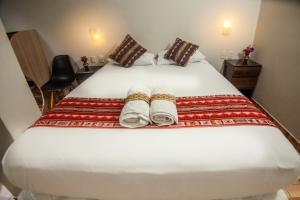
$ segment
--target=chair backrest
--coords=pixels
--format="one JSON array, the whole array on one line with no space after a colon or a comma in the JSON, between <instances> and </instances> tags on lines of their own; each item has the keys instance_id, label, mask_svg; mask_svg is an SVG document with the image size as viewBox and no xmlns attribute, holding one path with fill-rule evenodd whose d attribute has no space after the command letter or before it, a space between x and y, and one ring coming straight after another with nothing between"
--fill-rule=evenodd
<instances>
[{"instance_id":1,"label":"chair backrest","mask_svg":"<svg viewBox=\"0 0 300 200\"><path fill-rule=\"evenodd\" d=\"M52 65L52 79L55 78L59 78L57 79L63 78L64 80L73 81L75 78L75 76L73 68L68 55L59 55L54 57Z\"/></svg>"}]
</instances>

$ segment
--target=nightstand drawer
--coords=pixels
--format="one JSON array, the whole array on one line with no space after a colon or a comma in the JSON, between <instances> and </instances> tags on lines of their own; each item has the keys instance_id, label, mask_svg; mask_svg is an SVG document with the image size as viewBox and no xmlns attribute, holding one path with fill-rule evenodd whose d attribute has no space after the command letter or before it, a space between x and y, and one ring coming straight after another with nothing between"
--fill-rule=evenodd
<instances>
[{"instance_id":1,"label":"nightstand drawer","mask_svg":"<svg viewBox=\"0 0 300 200\"><path fill-rule=\"evenodd\" d=\"M228 60L225 60L223 64L224 68L223 73L226 78L245 95L249 98L250 98L255 88L257 81L259 75L262 68L262 65L252 60L248 60L246 63L244 59L232 59Z\"/></svg>"},{"instance_id":2,"label":"nightstand drawer","mask_svg":"<svg viewBox=\"0 0 300 200\"><path fill-rule=\"evenodd\" d=\"M257 77L259 75L260 71L261 68L259 67L248 67L242 66L244 67L233 67L233 77Z\"/></svg>"},{"instance_id":3,"label":"nightstand drawer","mask_svg":"<svg viewBox=\"0 0 300 200\"><path fill-rule=\"evenodd\" d=\"M250 78L232 78L232 84L239 89L254 89L256 85L257 79L256 77Z\"/></svg>"}]
</instances>

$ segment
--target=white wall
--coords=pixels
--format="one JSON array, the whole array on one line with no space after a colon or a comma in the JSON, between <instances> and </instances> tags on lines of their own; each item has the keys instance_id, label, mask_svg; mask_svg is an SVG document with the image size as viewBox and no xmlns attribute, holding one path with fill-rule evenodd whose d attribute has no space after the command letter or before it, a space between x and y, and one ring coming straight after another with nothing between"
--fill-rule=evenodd
<instances>
[{"instance_id":1,"label":"white wall","mask_svg":"<svg viewBox=\"0 0 300 200\"><path fill-rule=\"evenodd\" d=\"M13 141L12 137L9 133L7 129L1 119L0 120L0 160L1 162L6 151L9 146ZM19 192L19 189L18 189L12 185L11 184L5 176L3 172L2 164L0 164L0 186L1 188L1 183L7 187L10 191L12 193L13 193L16 197Z\"/></svg>"},{"instance_id":2,"label":"white wall","mask_svg":"<svg viewBox=\"0 0 300 200\"><path fill-rule=\"evenodd\" d=\"M260 5L260 0L152 0L41 0L2 0L0 4L0 14L7 31L13 31L29 29L37 29L40 34L49 47L48 53L61 54L69 54L76 60L82 55L98 55L105 54L124 37L127 32L131 34L150 51L156 52L166 47L167 44L173 42L177 36L181 37L199 44L201 49L211 63L220 69L222 60L220 58L222 52L226 49L232 50L235 55L243 48L253 42ZM97 46L92 43L88 35L88 30L92 27L99 27L103 33L104 41L103 45ZM221 33L223 20L226 18L231 19L233 23L233 32L231 36L225 38Z\"/></svg>"},{"instance_id":3,"label":"white wall","mask_svg":"<svg viewBox=\"0 0 300 200\"><path fill-rule=\"evenodd\" d=\"M39 109L27 83L18 62L7 36L0 18L0 85L0 95L1 93L0 114L1 120L4 124L6 128L12 136L15 139L27 129L29 125L33 123L41 114Z\"/></svg>"},{"instance_id":4,"label":"white wall","mask_svg":"<svg viewBox=\"0 0 300 200\"><path fill-rule=\"evenodd\" d=\"M300 0L263 0L255 40L255 44L256 52L255 59L263 65L262 71L253 97L268 110L300 141L300 126L299 121L300 117L300 108L299 104L300 100L300 81L299 77L300 73L300 61L299 57L300 53L300 42L299 38L300 28Z\"/></svg>"}]
</instances>

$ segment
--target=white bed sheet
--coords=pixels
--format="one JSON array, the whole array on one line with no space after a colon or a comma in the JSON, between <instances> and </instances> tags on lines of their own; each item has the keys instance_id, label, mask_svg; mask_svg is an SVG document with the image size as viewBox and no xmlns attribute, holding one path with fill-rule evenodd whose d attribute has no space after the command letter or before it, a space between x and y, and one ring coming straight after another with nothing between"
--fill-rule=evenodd
<instances>
[{"instance_id":1,"label":"white bed sheet","mask_svg":"<svg viewBox=\"0 0 300 200\"><path fill-rule=\"evenodd\" d=\"M38 127L29 129L12 144L2 161L5 174L12 183L20 188L34 192L80 198L93 198L107 200L131 200L135 199L144 200L152 199L177 200L187 199L192 200L245 197L275 192L295 179L299 173L300 167L300 161L297 152L278 129L271 127L247 126L238 127L204 128L157 129L104 129L52 128ZM186 68L171 66L137 66L127 69L110 65L104 67L68 95L74 97L125 97L128 88L136 84L143 84L152 88L161 85L173 88L177 96L213 95L226 94L241 94L207 62L189 64Z\"/></svg>"},{"instance_id":2,"label":"white bed sheet","mask_svg":"<svg viewBox=\"0 0 300 200\"><path fill-rule=\"evenodd\" d=\"M44 194L35 193L28 191L22 191L20 195L18 197L19 200L92 200L94 199L82 198L71 198L67 197L50 195ZM247 197L241 198L225 199L228 200L288 200L288 198L284 191L282 190L280 190L274 193L260 195ZM220 200L226 200L224 199L217 199Z\"/></svg>"},{"instance_id":3,"label":"white bed sheet","mask_svg":"<svg viewBox=\"0 0 300 200\"><path fill-rule=\"evenodd\" d=\"M106 97L108 98L113 97L125 97L129 88L135 85L142 84L152 89L161 86L172 88L175 92L177 96L194 96L232 94L241 94L237 89L218 72L216 71L214 67L204 60L204 61L190 64L186 67L181 67L172 65L134 66L130 68L125 68L110 64L107 65L97 72L68 95L70 97Z\"/></svg>"}]
</instances>

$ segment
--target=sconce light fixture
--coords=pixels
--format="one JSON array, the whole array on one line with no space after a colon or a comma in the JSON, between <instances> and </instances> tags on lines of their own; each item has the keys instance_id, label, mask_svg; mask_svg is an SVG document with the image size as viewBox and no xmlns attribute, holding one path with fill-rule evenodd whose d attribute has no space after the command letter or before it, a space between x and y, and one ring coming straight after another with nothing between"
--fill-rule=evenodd
<instances>
[{"instance_id":1,"label":"sconce light fixture","mask_svg":"<svg viewBox=\"0 0 300 200\"><path fill-rule=\"evenodd\" d=\"M231 34L232 30L232 22L229 20L224 20L223 25L223 31L222 32L224 36L227 36Z\"/></svg>"},{"instance_id":2,"label":"sconce light fixture","mask_svg":"<svg viewBox=\"0 0 300 200\"><path fill-rule=\"evenodd\" d=\"M91 37L92 41L97 43L102 42L103 39L100 31L98 28L90 28L89 31L90 39Z\"/></svg>"}]
</instances>

